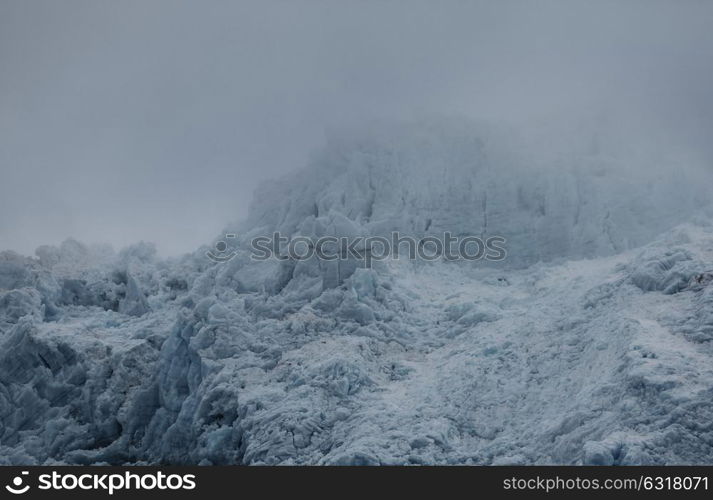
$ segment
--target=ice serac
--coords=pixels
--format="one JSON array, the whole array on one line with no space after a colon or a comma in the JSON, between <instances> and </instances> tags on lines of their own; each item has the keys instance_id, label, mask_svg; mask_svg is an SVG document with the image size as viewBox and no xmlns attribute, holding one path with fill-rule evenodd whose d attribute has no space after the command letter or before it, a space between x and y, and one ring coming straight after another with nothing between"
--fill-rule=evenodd
<instances>
[{"instance_id":1,"label":"ice serac","mask_svg":"<svg viewBox=\"0 0 713 500\"><path fill-rule=\"evenodd\" d=\"M235 258L218 264L205 257L205 248L178 259L160 260L151 245L142 243L117 252L69 240L58 247L41 247L35 259L8 252L0 254L0 463L7 464L455 464L658 464L713 463L713 349L713 214L705 209L707 185L693 168L673 169L665 159L628 165L629 157L574 147L554 157L503 130L461 123L437 122L338 137L304 170L262 188L234 244ZM369 270L353 262L251 260L248 239L277 231L292 235L380 235L395 229L416 236L450 231L455 234L506 236L508 259L498 267L470 263L387 261Z\"/></svg>"},{"instance_id":2,"label":"ice serac","mask_svg":"<svg viewBox=\"0 0 713 500\"><path fill-rule=\"evenodd\" d=\"M360 232L366 235L384 235L393 230L416 236L438 235L448 230L455 235L502 236L507 238L508 259L502 264L521 267L538 261L610 255L645 244L662 232L688 219L708 202L710 174L689 165L682 165L675 155L652 154L646 157L622 151L617 157L598 143L596 147L566 145L555 151L504 128L444 120L396 127L382 126L368 133L332 137L326 149L306 168L281 181L264 186L255 198L247 228L280 231L289 235L321 231L325 233ZM353 227L338 218L346 218Z\"/></svg>"}]
</instances>

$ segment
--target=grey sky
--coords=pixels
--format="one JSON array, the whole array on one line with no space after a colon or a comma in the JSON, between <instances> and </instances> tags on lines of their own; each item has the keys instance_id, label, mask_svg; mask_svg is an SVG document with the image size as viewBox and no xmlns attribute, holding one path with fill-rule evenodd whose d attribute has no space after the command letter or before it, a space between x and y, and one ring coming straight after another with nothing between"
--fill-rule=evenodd
<instances>
[{"instance_id":1,"label":"grey sky","mask_svg":"<svg viewBox=\"0 0 713 500\"><path fill-rule=\"evenodd\" d=\"M544 2L286 1L194 1L160 0L78 1L0 0L0 248L31 254L40 243L58 243L69 235L87 242L111 242L116 248L142 239L156 242L163 255L188 251L210 241L228 222L243 217L257 182L304 165L311 150L320 147L329 128L373 118L401 118L434 112L519 122L611 112L637 117L645 124L659 123L707 155L713 121L713 2L695 1Z\"/></svg>"}]
</instances>

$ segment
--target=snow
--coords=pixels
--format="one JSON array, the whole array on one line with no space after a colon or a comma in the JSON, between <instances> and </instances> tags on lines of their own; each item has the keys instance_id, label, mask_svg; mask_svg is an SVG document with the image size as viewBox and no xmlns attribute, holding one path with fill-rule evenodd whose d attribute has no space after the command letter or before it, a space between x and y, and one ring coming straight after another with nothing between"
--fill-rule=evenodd
<instances>
[{"instance_id":1,"label":"snow","mask_svg":"<svg viewBox=\"0 0 713 500\"><path fill-rule=\"evenodd\" d=\"M705 206L709 187L694 168L680 169L673 177L664 158L643 168L597 153L563 152L556 168L505 132L438 123L337 139L304 170L261 189L248 219L240 225L233 260L216 264L205 257L206 247L179 259L159 259L150 243L137 244L118 253L69 240L59 247L40 247L36 259L7 252L0 254L0 464L121 464L130 463L223 464L713 464L713 347L713 218ZM419 236L448 230L470 234L505 234L509 258L499 264L386 260L369 269L355 263L252 261L247 248L249 238L279 230L288 235L378 235L394 229Z\"/></svg>"}]
</instances>

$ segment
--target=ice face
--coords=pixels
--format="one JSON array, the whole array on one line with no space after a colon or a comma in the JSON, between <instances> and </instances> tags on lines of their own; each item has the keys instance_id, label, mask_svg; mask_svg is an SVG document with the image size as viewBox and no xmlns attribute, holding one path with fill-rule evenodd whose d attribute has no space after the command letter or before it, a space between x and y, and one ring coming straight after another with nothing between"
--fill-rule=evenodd
<instances>
[{"instance_id":1,"label":"ice face","mask_svg":"<svg viewBox=\"0 0 713 500\"><path fill-rule=\"evenodd\" d=\"M673 171L667 161L632 167L603 152L570 151L553 163L502 132L440 123L337 139L306 169L262 188L236 239L233 259L217 263L205 257L205 248L177 260L159 260L151 245L139 244L117 253L75 242L38 249L37 258L0 253L0 464L184 463L189 464L592 464L711 463L713 452L705 425L713 417L712 328L713 216L704 209L706 186L692 167ZM418 235L444 232L503 234L508 240L508 259L497 267L469 263L386 261L371 269L340 263L251 260L247 245L249 238L278 230L290 235L376 235L395 229Z\"/></svg>"},{"instance_id":2,"label":"ice face","mask_svg":"<svg viewBox=\"0 0 713 500\"><path fill-rule=\"evenodd\" d=\"M643 245L666 230L685 221L711 201L708 191L711 173L691 165L681 166L676 158L625 156L617 159L599 147L578 147L554 153L515 136L512 131L460 123L415 123L403 130L379 130L361 137L333 139L326 151L316 158L309 167L280 182L267 185L257 194L246 229L262 228L265 232L276 230L288 235L354 234L385 235L392 230L420 236L441 234L446 231L463 235L498 235L507 238L508 258L503 264L520 268L538 261L611 255Z\"/></svg>"}]
</instances>

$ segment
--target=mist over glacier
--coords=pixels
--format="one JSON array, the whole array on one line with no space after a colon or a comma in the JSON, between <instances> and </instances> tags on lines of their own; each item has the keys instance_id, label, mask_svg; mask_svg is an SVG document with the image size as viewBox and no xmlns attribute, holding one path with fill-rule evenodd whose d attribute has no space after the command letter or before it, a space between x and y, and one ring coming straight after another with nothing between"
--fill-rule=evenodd
<instances>
[{"instance_id":1,"label":"mist over glacier","mask_svg":"<svg viewBox=\"0 0 713 500\"><path fill-rule=\"evenodd\" d=\"M268 183L258 191L243 229L313 236L351 231L361 234L387 234L392 231L422 236L450 231L456 234L499 235L507 239L509 251L505 264L518 266L565 257L574 258L608 255L646 244L661 232L687 220L710 202L709 188L713 169L702 159L687 156L672 144L658 144L614 123L602 129L583 122L575 134L561 130L534 130L463 119L432 117L404 123L371 123L369 127L336 132L330 137L326 149L314 155L311 164L278 182ZM329 227L332 219L347 218L352 228Z\"/></svg>"},{"instance_id":2,"label":"mist over glacier","mask_svg":"<svg viewBox=\"0 0 713 500\"><path fill-rule=\"evenodd\" d=\"M630 1L557 1L497 3L488 1L448 2L438 10L427 0L324 5L319 1L281 2L221 2L205 8L184 0L127 1L120 5L82 0L31 2L4 2L0 7L0 174L0 248L31 255L39 245L58 244L69 236L84 242L109 242L117 249L142 240L155 243L161 256L174 256L189 252L219 233L226 222L245 218L256 184L302 167L311 151L324 149L328 131L375 119L417 121L420 114L439 113L512 124L516 129L536 130L557 127L562 133L545 133L548 142L560 135L575 137L584 120L601 122L584 128L605 131L615 125L644 147L675 144L686 154L711 157L713 110L709 94L713 79L711 20L713 9L707 2Z\"/></svg>"}]
</instances>

